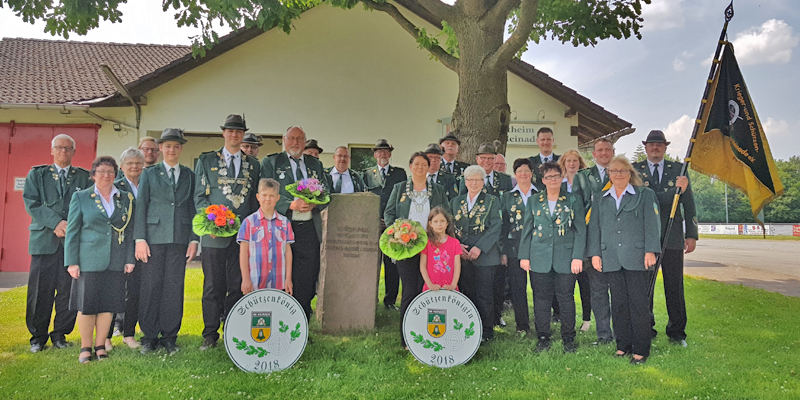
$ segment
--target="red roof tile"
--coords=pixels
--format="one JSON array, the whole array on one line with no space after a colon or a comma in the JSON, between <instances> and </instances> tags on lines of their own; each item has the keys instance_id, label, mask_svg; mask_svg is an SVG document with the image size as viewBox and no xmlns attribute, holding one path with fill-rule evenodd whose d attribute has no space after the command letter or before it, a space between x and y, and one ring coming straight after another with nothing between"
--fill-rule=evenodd
<instances>
[{"instance_id":1,"label":"red roof tile","mask_svg":"<svg viewBox=\"0 0 800 400\"><path fill-rule=\"evenodd\" d=\"M126 84L136 80L190 53L192 48L185 46L108 43L101 43L13 38L3 38L0 42L0 103L37 103L56 104L71 103L101 98L114 94L116 90L111 82L99 68L100 64L108 64L121 81Z\"/></svg>"}]
</instances>

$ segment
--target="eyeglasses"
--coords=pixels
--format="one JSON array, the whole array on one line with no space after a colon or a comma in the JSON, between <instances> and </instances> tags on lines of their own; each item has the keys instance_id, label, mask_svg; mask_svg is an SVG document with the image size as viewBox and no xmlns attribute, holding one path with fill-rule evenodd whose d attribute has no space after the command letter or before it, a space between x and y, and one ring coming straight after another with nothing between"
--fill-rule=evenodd
<instances>
[{"instance_id":1,"label":"eyeglasses","mask_svg":"<svg viewBox=\"0 0 800 400\"><path fill-rule=\"evenodd\" d=\"M546 180L557 180L562 178L562 176L560 175L547 175L549 176L545 176L541 179Z\"/></svg>"},{"instance_id":2,"label":"eyeglasses","mask_svg":"<svg viewBox=\"0 0 800 400\"><path fill-rule=\"evenodd\" d=\"M126 162L122 164L127 167L142 166L145 164L141 161L126 161Z\"/></svg>"},{"instance_id":3,"label":"eyeglasses","mask_svg":"<svg viewBox=\"0 0 800 400\"><path fill-rule=\"evenodd\" d=\"M159 149L157 148L141 148L143 149L139 149L144 153L158 153L159 151Z\"/></svg>"},{"instance_id":4,"label":"eyeglasses","mask_svg":"<svg viewBox=\"0 0 800 400\"><path fill-rule=\"evenodd\" d=\"M471 179L465 179L466 182L474 183L481 182L481 183L485 180L483 179L469 178Z\"/></svg>"},{"instance_id":5,"label":"eyeglasses","mask_svg":"<svg viewBox=\"0 0 800 400\"><path fill-rule=\"evenodd\" d=\"M53 149L60 152L61 151L71 152L74 151L74 147L55 146L53 146Z\"/></svg>"},{"instance_id":6,"label":"eyeglasses","mask_svg":"<svg viewBox=\"0 0 800 400\"><path fill-rule=\"evenodd\" d=\"M607 169L607 171L609 174L622 175L630 173L630 171L626 169L619 170Z\"/></svg>"},{"instance_id":7,"label":"eyeglasses","mask_svg":"<svg viewBox=\"0 0 800 400\"><path fill-rule=\"evenodd\" d=\"M95 173L97 175L111 176L116 175L116 172L113 170L96 170Z\"/></svg>"}]
</instances>

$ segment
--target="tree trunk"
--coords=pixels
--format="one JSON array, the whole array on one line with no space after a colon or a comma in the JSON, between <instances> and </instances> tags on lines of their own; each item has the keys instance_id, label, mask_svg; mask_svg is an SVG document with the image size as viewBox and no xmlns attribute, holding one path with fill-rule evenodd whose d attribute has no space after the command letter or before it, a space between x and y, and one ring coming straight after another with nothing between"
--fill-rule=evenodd
<instances>
[{"instance_id":1,"label":"tree trunk","mask_svg":"<svg viewBox=\"0 0 800 400\"><path fill-rule=\"evenodd\" d=\"M504 25L488 26L488 22L465 15L462 20L456 21L453 25L458 40L460 57L458 70L459 82L459 90L456 107L453 114L453 126L462 142L458 157L460 161L475 163L475 155L481 143L490 142L497 139L501 140L501 153L505 152L510 110L508 103L507 65L488 65L487 59L502 45Z\"/></svg>"}]
</instances>

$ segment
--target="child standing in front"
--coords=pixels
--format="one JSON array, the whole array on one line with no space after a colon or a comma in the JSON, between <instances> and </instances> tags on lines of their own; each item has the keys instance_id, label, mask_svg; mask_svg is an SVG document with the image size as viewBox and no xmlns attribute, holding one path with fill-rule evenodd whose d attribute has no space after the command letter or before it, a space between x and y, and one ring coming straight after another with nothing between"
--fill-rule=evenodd
<instances>
[{"instance_id":1,"label":"child standing in front","mask_svg":"<svg viewBox=\"0 0 800 400\"><path fill-rule=\"evenodd\" d=\"M443 289L448 290L458 290L457 286L461 271L461 264L460 257L463 252L459 240L455 238L454 226L452 218L443 207L434 207L429 214L426 231L428 236L428 243L420 254L420 271L425 283L422 291Z\"/></svg>"},{"instance_id":2,"label":"child standing in front","mask_svg":"<svg viewBox=\"0 0 800 400\"><path fill-rule=\"evenodd\" d=\"M289 220L275 210L275 206L280 197L280 186L276 180L264 178L259 181L257 197L260 205L259 210L245 218L242 222L236 241L240 244L240 266L242 277L241 289L243 294L249 293L256 289L264 289L269 288L283 290L292 296L292 253L290 244L294 242L294 235Z\"/></svg>"}]
</instances>

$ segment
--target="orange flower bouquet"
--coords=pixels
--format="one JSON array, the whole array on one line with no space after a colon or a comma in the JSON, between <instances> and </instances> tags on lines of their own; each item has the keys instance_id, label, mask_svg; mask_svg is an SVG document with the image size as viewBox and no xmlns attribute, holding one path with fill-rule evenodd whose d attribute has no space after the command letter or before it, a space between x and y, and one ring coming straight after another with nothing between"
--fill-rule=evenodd
<instances>
[{"instance_id":1,"label":"orange flower bouquet","mask_svg":"<svg viewBox=\"0 0 800 400\"><path fill-rule=\"evenodd\" d=\"M396 260L400 260L410 258L421 252L427 244L428 239L425 231L419 223L412 220L402 219L398 219L384 231L379 240L379 245L382 252L391 258Z\"/></svg>"},{"instance_id":2,"label":"orange flower bouquet","mask_svg":"<svg viewBox=\"0 0 800 400\"><path fill-rule=\"evenodd\" d=\"M196 215L193 219L193 232L200 236L207 235L214 235L220 237L230 237L237 234L241 224L239 219L230 209L223 205L210 205Z\"/></svg>"}]
</instances>

